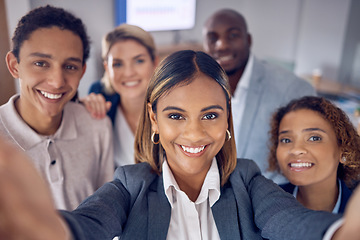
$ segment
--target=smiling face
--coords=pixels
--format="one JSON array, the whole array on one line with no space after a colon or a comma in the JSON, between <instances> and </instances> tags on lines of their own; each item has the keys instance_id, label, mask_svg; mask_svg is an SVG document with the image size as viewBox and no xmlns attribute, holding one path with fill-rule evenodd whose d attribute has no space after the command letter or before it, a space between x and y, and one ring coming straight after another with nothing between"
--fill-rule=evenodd
<instances>
[{"instance_id":1,"label":"smiling face","mask_svg":"<svg viewBox=\"0 0 360 240\"><path fill-rule=\"evenodd\" d=\"M229 13L220 13L215 15L207 21L203 29L204 41L204 50L210 55L221 65L229 76L239 70L243 71L249 58L251 42L251 37L247 32L245 20L239 16Z\"/></svg>"},{"instance_id":2,"label":"smiling face","mask_svg":"<svg viewBox=\"0 0 360 240\"><path fill-rule=\"evenodd\" d=\"M159 134L161 144L165 150L168 163L179 185L183 181L191 179L197 183L202 183L214 157L221 149L225 141L226 130L228 126L227 119L227 107L225 93L218 83L203 74L199 74L190 84L183 86L181 85L176 87L166 94L160 97L157 103L157 114L154 113L149 105L150 117L153 131Z\"/></svg>"},{"instance_id":3,"label":"smiling face","mask_svg":"<svg viewBox=\"0 0 360 240\"><path fill-rule=\"evenodd\" d=\"M62 30L57 27L51 28L41 28L34 31L28 40L24 41L21 47L19 56L20 62L18 63L15 57L12 53L8 53L7 58L7 62L9 70L14 78L19 78L20 84L20 98L17 103L18 110L21 116L27 121L27 118L34 118L41 119L54 118L61 119L63 107L75 94L78 88L79 82L85 71L85 67L82 63L83 59L83 52L82 43L80 37L68 30Z\"/></svg>"},{"instance_id":4,"label":"smiling face","mask_svg":"<svg viewBox=\"0 0 360 240\"><path fill-rule=\"evenodd\" d=\"M279 131L279 143L276 151L276 155L280 168L282 172L292 184L300 186L314 185L316 184L325 185L336 184L337 172L338 165L341 157L341 151L337 143L337 139L334 131L330 123L323 118L318 112L306 109L301 109L287 113L280 122Z\"/></svg>"},{"instance_id":5,"label":"smiling face","mask_svg":"<svg viewBox=\"0 0 360 240\"><path fill-rule=\"evenodd\" d=\"M145 46L134 40L129 39L117 42L110 48L107 60L104 64L106 70L109 76L111 84L115 91L120 94L122 99L127 99L144 98L147 86L155 67L155 63L153 62L149 53Z\"/></svg>"}]
</instances>

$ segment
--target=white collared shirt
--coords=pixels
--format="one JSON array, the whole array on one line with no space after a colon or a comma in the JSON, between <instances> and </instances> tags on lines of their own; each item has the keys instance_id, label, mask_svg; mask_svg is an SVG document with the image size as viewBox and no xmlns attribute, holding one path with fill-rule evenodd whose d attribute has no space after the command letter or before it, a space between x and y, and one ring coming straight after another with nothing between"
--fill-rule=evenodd
<instances>
[{"instance_id":1,"label":"white collared shirt","mask_svg":"<svg viewBox=\"0 0 360 240\"><path fill-rule=\"evenodd\" d=\"M134 151L134 143L135 137L130 127L120 106L118 106L117 109L114 124L114 155L115 167L131 164L135 164Z\"/></svg>"},{"instance_id":2,"label":"white collared shirt","mask_svg":"<svg viewBox=\"0 0 360 240\"><path fill-rule=\"evenodd\" d=\"M239 139L236 135L240 133L240 129L243 117L248 89L250 84L251 74L254 62L254 56L250 53L248 61L246 65L243 73L238 83L234 92L234 94L231 101L232 107L233 123L234 127L235 139Z\"/></svg>"},{"instance_id":3,"label":"white collared shirt","mask_svg":"<svg viewBox=\"0 0 360 240\"><path fill-rule=\"evenodd\" d=\"M165 160L162 166L163 172L164 188L167 198L171 206L171 217L167 237L167 239L196 239L219 240L220 238L212 213L211 208L220 197L220 176L216 160L214 157L210 168L206 176L200 193L196 201L192 202L184 192L179 187L166 161Z\"/></svg>"}]
</instances>

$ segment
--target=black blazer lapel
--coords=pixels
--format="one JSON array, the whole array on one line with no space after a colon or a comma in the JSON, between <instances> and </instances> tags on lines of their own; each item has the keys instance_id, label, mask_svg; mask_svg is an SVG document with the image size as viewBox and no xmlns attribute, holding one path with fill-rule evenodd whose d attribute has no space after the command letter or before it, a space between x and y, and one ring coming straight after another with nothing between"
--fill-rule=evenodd
<instances>
[{"instance_id":1,"label":"black blazer lapel","mask_svg":"<svg viewBox=\"0 0 360 240\"><path fill-rule=\"evenodd\" d=\"M236 205L234 204L236 201L233 192L231 188L226 188L226 187L222 189L221 196L217 202L211 207L216 226L218 231L221 239L223 240L227 239L231 240L236 239L241 239L240 234L240 229L237 212L238 212Z\"/></svg>"},{"instance_id":2,"label":"black blazer lapel","mask_svg":"<svg viewBox=\"0 0 360 240\"><path fill-rule=\"evenodd\" d=\"M156 181L150 186L148 197L148 208L149 212L148 221L148 239L166 239L169 226L170 222L171 212L171 207L165 194L164 190L162 177L158 177Z\"/></svg>"}]
</instances>

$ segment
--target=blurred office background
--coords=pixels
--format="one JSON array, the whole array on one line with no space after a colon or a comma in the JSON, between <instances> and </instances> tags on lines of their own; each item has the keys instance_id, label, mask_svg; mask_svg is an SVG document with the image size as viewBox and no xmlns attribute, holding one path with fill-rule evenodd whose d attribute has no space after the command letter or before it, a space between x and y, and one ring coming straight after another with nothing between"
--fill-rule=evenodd
<instances>
[{"instance_id":1,"label":"blurred office background","mask_svg":"<svg viewBox=\"0 0 360 240\"><path fill-rule=\"evenodd\" d=\"M257 57L284 66L298 75L312 81L311 76L314 70L322 74L323 84L319 87L319 91L323 90L332 94L340 94L347 93L358 98L358 87L360 90L360 29L358 25L360 21L360 0L220 0L153 0L164 6L160 11L182 2L194 3L194 22L183 29L175 27L172 29L151 31L157 45L161 58L173 51L186 48L202 50L202 27L206 19L215 11L222 8L232 8L242 13L247 20L249 31L253 37L253 43L252 50ZM152 11L156 11L155 4L151 5L152 0L4 0L0 0L0 55L0 88L1 104L5 102L8 98L17 88L7 71L4 60L5 55L10 46L9 41L19 19L28 11L39 6L49 4L67 9L83 20L86 25L92 42L91 49L91 55L87 63L87 70L80 83L79 92L80 96L85 96L91 83L99 79L103 73L100 44L102 36L114 27L119 20L119 16L125 12L124 5L141 6L146 4L153 7ZM192 12L187 12L190 19ZM169 20L163 18L164 23Z\"/></svg>"}]
</instances>

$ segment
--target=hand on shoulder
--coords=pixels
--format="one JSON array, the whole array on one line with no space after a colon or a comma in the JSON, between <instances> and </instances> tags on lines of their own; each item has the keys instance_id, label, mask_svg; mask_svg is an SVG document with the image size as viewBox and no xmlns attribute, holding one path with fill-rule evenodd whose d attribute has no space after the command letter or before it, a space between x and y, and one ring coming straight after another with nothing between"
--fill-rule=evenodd
<instances>
[{"instance_id":1,"label":"hand on shoulder","mask_svg":"<svg viewBox=\"0 0 360 240\"><path fill-rule=\"evenodd\" d=\"M104 96L102 94L90 93L89 95L85 97L80 99L80 100L85 106L87 110L91 115L92 117L96 119L100 119L104 118L111 107L111 102L105 100Z\"/></svg>"}]
</instances>

